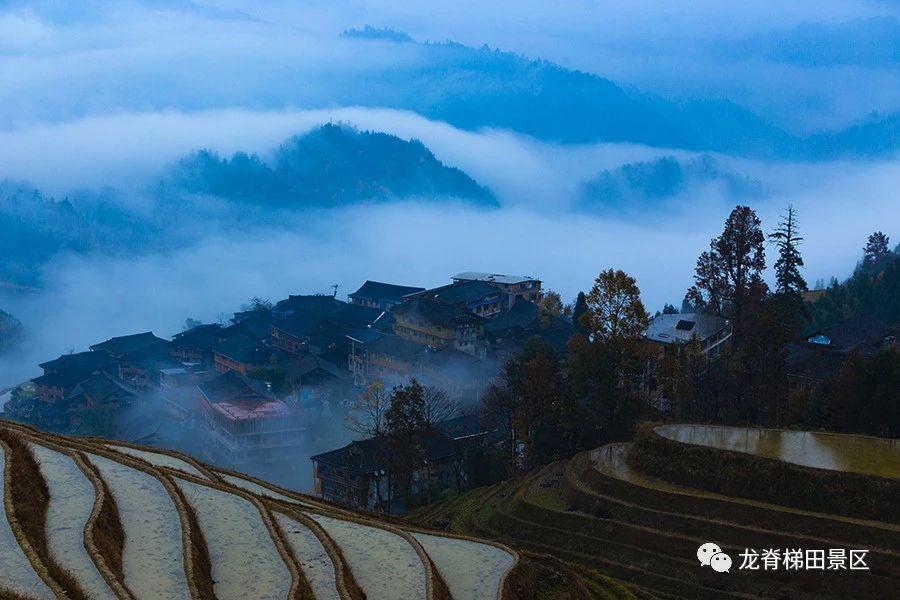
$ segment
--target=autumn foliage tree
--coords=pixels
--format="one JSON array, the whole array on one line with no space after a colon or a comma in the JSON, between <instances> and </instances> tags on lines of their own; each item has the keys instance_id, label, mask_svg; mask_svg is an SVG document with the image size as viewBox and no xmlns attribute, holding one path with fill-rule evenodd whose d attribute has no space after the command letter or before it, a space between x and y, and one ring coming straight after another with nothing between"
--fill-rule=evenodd
<instances>
[{"instance_id":1,"label":"autumn foliage tree","mask_svg":"<svg viewBox=\"0 0 900 600\"><path fill-rule=\"evenodd\" d=\"M640 291L634 278L619 270L607 269L598 275L590 292L586 297L587 311L584 319L590 332L595 339L603 341L628 338L638 338L645 332L649 324L649 316L640 298Z\"/></svg>"}]
</instances>

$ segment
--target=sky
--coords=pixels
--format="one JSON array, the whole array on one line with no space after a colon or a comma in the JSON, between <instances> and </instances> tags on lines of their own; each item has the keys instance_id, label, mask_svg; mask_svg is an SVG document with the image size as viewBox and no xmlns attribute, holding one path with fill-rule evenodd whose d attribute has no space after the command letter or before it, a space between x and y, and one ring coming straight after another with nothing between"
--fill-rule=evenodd
<instances>
[{"instance_id":1,"label":"sky","mask_svg":"<svg viewBox=\"0 0 900 600\"><path fill-rule=\"evenodd\" d=\"M266 154L284 139L331 120L420 140L444 163L460 168L496 193L502 208L489 211L452 204L439 207L425 198L397 204L366 205L325 213L293 215L278 226L223 232L212 225L189 246L135 257L63 256L46 268L44 289L23 297L0 298L33 332L28 351L14 362L0 358L0 388L34 374L36 362L114 335L151 329L162 336L178 332L187 316L212 321L253 296L279 298L291 293L325 292L336 282L342 296L370 278L412 285L439 285L457 271L477 270L535 275L570 301L602 268L621 268L636 276L650 311L681 301L697 256L718 232L735 201L715 186L692 189L643 214L592 216L572 210L581 184L607 169L664 156L693 157L685 150L624 144L567 145L534 139L509 130L464 130L391 106L353 106L342 99L360 94L354 83L360 74L387 74L421 64L422 46L341 39L342 30L368 24L405 31L418 41L454 40L475 47L483 44L608 77L633 94L673 99L728 99L791 131L807 133L847 126L871 115L900 110L900 56L862 43L900 24L900 3L888 1L730 2L574 1L477 2L470 0L422 3L361 1L251 2L164 0L0 1L0 178L27 182L59 198L80 189L118 188L135 211L147 200L144 192L178 158L197 148ZM720 155L714 158L732 171L762 180L772 193L753 203L769 230L789 203L801 216L808 281L850 274L867 234L876 227L900 238L900 162L897 157L824 163L765 162ZM808 40L830 39L829 48L868 47L867 51L817 55L822 45Z\"/></svg>"}]
</instances>

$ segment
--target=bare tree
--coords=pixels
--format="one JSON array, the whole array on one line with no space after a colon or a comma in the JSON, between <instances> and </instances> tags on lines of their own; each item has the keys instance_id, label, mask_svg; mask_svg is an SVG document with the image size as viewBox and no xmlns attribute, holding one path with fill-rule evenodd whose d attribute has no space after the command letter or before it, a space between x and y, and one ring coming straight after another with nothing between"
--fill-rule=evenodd
<instances>
[{"instance_id":1,"label":"bare tree","mask_svg":"<svg viewBox=\"0 0 900 600\"><path fill-rule=\"evenodd\" d=\"M459 407L458 403L449 399L446 393L442 390L432 386L426 386L424 389L425 411L425 422L427 426L431 426L453 417L458 413Z\"/></svg>"},{"instance_id":2,"label":"bare tree","mask_svg":"<svg viewBox=\"0 0 900 600\"><path fill-rule=\"evenodd\" d=\"M385 430L385 419L391 403L390 395L381 381L375 380L367 386L358 396L345 418L345 428L350 431L370 438L382 435Z\"/></svg>"}]
</instances>

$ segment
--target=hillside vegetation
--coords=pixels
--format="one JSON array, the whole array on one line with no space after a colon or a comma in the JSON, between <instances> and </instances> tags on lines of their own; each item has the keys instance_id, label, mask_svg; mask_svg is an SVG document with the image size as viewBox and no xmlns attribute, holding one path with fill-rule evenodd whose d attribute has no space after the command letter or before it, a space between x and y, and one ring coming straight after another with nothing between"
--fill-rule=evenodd
<instances>
[{"instance_id":1,"label":"hillside vegetation","mask_svg":"<svg viewBox=\"0 0 900 600\"><path fill-rule=\"evenodd\" d=\"M420 509L409 516L411 523L494 539L528 552L548 555L580 574L583 581L595 581L598 573L615 578L619 584L604 578L607 597L625 597L625 593L654 598L807 598L888 597L900 584L900 524L885 513L880 519L846 516L826 510L822 499L806 497L807 504L819 506L816 511L796 507L796 501L804 496L803 481L793 484L784 475L785 463L760 459L755 469L742 475L732 466L737 453L702 447L703 464L690 463L677 454L667 456L650 450L675 444L646 429L635 444L611 444L535 470L522 478L475 490L467 494ZM740 571L740 554L748 548L867 548L869 571ZM695 555L699 545L711 541L718 544L735 562L729 574L700 567ZM868 478L886 488L897 489L897 479ZM853 493L860 478L850 473L844 489ZM696 479L701 473L704 469L703 489L694 486L688 472ZM735 494L735 490L758 489L752 498ZM794 507L778 501L787 490ZM796 476L800 467L789 466L787 476ZM626 591L610 592L609 584ZM678 475L679 481L667 480L670 475ZM835 482L843 474L832 473ZM865 497L853 496L865 504ZM734 485L724 490L728 480Z\"/></svg>"}]
</instances>

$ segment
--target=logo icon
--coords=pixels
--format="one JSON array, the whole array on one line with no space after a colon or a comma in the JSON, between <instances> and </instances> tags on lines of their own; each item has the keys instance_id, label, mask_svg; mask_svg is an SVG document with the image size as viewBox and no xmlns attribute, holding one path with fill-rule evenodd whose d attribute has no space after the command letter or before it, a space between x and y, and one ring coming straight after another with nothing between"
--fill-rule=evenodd
<instances>
[{"instance_id":1,"label":"logo icon","mask_svg":"<svg viewBox=\"0 0 900 600\"><path fill-rule=\"evenodd\" d=\"M729 555L723 552L719 545L710 542L702 544L697 551L697 558L702 566L709 566L717 572L729 572L732 565L732 560Z\"/></svg>"}]
</instances>

